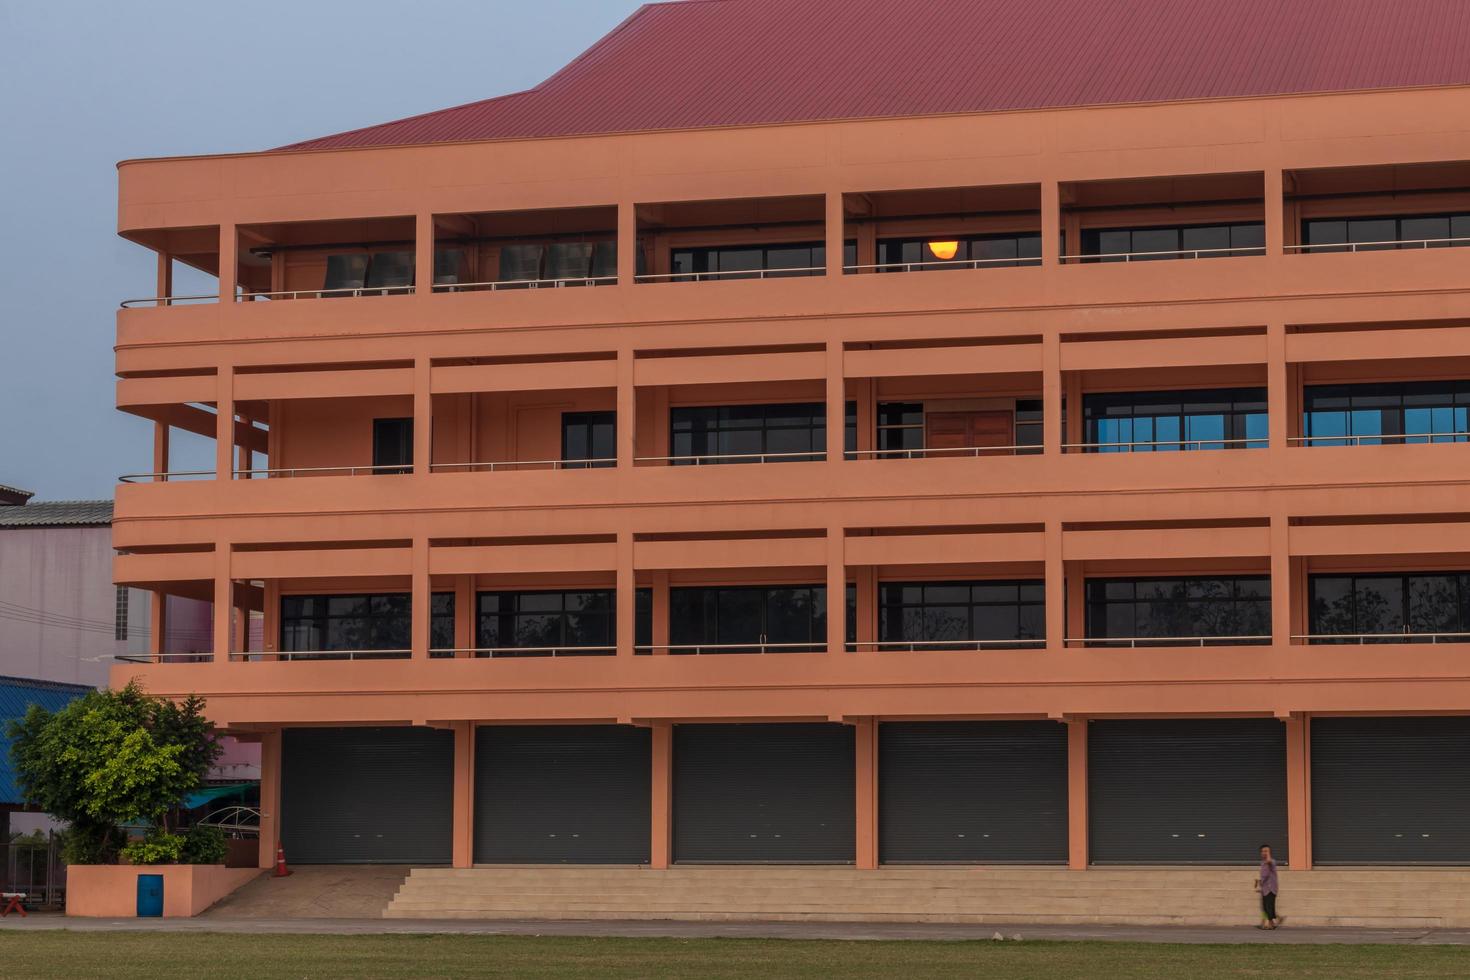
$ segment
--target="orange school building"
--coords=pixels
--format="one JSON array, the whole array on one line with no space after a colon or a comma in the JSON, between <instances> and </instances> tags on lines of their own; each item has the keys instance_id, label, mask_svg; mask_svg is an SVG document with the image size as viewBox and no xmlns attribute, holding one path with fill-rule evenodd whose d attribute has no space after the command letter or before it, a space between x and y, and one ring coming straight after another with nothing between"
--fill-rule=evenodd
<instances>
[{"instance_id":1,"label":"orange school building","mask_svg":"<svg viewBox=\"0 0 1470 980\"><path fill-rule=\"evenodd\" d=\"M283 845L292 862L442 865L685 865L1052 866L1101 876L1103 866L1251 865L1263 841L1292 869L1470 865L1470 165L1470 72L1437 49L1470 11L1430 0L1376 5L1340 29L1395 41L1371 63L1336 64L1326 27L1268 44L1312 0L1289 0L1263 22L1213 23L1207 4L1152 3L1157 31L1125 40L1059 4L930 4L715 1L650 5L536 90L268 152L121 163L119 234L158 253L157 288L117 313L117 407L155 422L151 472L125 476L115 498L116 581L132 587L214 601L213 655L152 654L113 668L161 695L202 694L217 725L262 745L261 866ZM174 429L216 440L212 471L170 470ZM1123 45L1107 83L1038 60ZM217 294L176 295L176 262L219 276ZM974 39L1004 34L1010 69L978 64ZM929 58L923 79L895 69L895 50Z\"/></svg>"}]
</instances>

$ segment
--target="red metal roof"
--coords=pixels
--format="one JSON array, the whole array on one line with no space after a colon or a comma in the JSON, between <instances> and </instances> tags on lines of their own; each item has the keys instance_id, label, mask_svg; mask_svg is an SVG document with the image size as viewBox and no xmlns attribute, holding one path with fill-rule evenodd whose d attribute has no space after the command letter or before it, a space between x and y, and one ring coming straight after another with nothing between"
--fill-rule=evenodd
<instances>
[{"instance_id":1,"label":"red metal roof","mask_svg":"<svg viewBox=\"0 0 1470 980\"><path fill-rule=\"evenodd\" d=\"M789 122L1170 101L1470 83L1470 0L687 0L646 5L563 69L531 90L300 143L283 149L337 148L784 123Z\"/></svg>"}]
</instances>

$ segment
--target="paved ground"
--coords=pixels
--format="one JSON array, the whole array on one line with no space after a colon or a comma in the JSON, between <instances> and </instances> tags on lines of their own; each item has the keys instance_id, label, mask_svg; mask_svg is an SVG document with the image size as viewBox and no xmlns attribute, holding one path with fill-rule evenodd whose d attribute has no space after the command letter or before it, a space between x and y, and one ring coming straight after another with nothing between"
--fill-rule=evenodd
<instances>
[{"instance_id":1,"label":"paved ground","mask_svg":"<svg viewBox=\"0 0 1470 980\"><path fill-rule=\"evenodd\" d=\"M255 879L214 905L202 917L208 921L239 919L255 920L338 919L379 919L411 869L407 866L375 865L346 865L342 866L298 866L289 878L273 879L267 874Z\"/></svg>"},{"instance_id":2,"label":"paved ground","mask_svg":"<svg viewBox=\"0 0 1470 980\"><path fill-rule=\"evenodd\" d=\"M873 940L923 939L932 940L987 940L1000 931L1008 940L1018 935L1024 940L1110 941L1201 944L1210 943L1369 944L1470 945L1470 930L1404 930L1304 927L1265 932L1246 926L1241 928L1013 925L1009 926L900 923L705 922L538 920L406 920L371 918L265 918L210 915L193 919L70 919L58 914L33 913L29 918L0 918L0 930L156 931L205 933L370 934L458 934L701 938L712 937Z\"/></svg>"}]
</instances>

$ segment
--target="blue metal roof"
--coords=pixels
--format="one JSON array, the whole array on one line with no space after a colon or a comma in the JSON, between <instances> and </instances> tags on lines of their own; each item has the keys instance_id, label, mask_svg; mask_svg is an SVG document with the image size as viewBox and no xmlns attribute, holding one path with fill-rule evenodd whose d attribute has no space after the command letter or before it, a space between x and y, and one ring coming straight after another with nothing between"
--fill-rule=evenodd
<instances>
[{"instance_id":1,"label":"blue metal roof","mask_svg":"<svg viewBox=\"0 0 1470 980\"><path fill-rule=\"evenodd\" d=\"M47 681L0 676L0 805L18 805L25 802L17 786L10 751L11 742L6 733L9 720L23 718L32 703L51 711L56 711L93 689L86 686Z\"/></svg>"}]
</instances>

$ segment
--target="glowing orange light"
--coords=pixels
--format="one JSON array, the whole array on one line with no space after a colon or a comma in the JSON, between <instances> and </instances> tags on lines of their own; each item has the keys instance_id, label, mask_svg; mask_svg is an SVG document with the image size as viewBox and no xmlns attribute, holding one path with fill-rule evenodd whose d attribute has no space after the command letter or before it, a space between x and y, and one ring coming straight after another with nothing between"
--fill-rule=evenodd
<instances>
[{"instance_id":1,"label":"glowing orange light","mask_svg":"<svg viewBox=\"0 0 1470 980\"><path fill-rule=\"evenodd\" d=\"M928 250L939 260L949 260L954 258L958 251L959 243L956 241L932 241L927 243Z\"/></svg>"}]
</instances>

